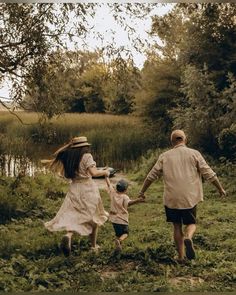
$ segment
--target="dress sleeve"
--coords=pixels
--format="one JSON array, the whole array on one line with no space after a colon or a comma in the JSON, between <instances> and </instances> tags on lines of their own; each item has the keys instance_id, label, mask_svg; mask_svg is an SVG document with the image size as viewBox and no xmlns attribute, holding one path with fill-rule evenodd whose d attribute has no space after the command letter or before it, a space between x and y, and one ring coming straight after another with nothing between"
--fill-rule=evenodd
<instances>
[{"instance_id":1,"label":"dress sleeve","mask_svg":"<svg viewBox=\"0 0 236 295\"><path fill-rule=\"evenodd\" d=\"M91 167L96 167L96 163L93 158L93 156L89 153L84 155L84 160L83 158L85 167L87 169Z\"/></svg>"}]
</instances>

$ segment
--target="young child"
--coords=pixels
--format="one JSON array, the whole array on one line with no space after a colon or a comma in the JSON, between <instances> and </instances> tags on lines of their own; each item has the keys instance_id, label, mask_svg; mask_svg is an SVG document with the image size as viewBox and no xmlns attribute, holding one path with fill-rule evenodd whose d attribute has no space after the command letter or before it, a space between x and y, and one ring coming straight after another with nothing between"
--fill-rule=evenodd
<instances>
[{"instance_id":1,"label":"young child","mask_svg":"<svg viewBox=\"0 0 236 295\"><path fill-rule=\"evenodd\" d=\"M122 248L121 244L128 236L129 230L128 223L129 225L128 216L129 218L128 210L128 206L139 203L144 202L144 198L138 198L134 200L131 200L126 193L128 186L128 182L122 179L118 181L116 185L116 190L112 185L108 177L106 177L106 182L108 187L108 191L110 198L111 203L110 204L110 208L109 219L113 226L115 232L116 238L115 240L116 250L121 252Z\"/></svg>"}]
</instances>

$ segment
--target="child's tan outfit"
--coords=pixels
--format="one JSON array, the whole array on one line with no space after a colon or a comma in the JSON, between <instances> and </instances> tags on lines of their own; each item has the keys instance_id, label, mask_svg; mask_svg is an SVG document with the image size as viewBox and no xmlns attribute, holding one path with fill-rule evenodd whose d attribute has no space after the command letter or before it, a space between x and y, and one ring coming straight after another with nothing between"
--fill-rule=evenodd
<instances>
[{"instance_id":1,"label":"child's tan outfit","mask_svg":"<svg viewBox=\"0 0 236 295\"><path fill-rule=\"evenodd\" d=\"M130 198L124 193L119 193L115 190L113 186L109 186L108 191L110 198L111 202L109 215L109 219L113 225L117 237L123 236L121 235L125 234L128 234L128 227L129 219L128 221L129 216L128 211L128 204L130 200Z\"/></svg>"}]
</instances>

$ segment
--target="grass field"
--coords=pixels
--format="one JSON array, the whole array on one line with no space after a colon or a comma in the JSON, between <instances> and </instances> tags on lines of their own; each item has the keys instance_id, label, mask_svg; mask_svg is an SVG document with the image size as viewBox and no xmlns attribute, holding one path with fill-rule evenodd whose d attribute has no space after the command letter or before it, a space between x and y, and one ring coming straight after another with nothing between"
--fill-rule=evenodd
<instances>
[{"instance_id":1,"label":"grass field","mask_svg":"<svg viewBox=\"0 0 236 295\"><path fill-rule=\"evenodd\" d=\"M224 200L219 199L214 188L208 184L204 184L205 196L205 201L198 206L198 229L194 239L197 252L197 259L185 265L177 265L173 259L176 253L172 238L172 230L171 225L165 222L164 212L162 202L162 183L156 183L149 189L146 203L136 205L130 208L130 235L124 244L123 253L119 256L114 255L113 248L113 229L109 222L100 228L98 239L101 249L99 253L95 254L89 250L89 243L86 237L75 237L73 241L73 255L69 258L64 258L59 249L61 233L48 233L43 226L43 222L47 221L55 215L64 197L67 187L67 183L52 176L39 175L33 179L26 177L19 179L2 178L0 184L0 210L6 214L1 216L0 237L0 291L103 291L109 292L120 291L149 291L178 292L191 291L234 291L236 286L236 236L235 232L236 224L235 216L236 204L234 179L232 175L226 177L223 181L229 194L228 199ZM135 197L141 184L132 181L128 195ZM108 193L101 191L105 208L109 211ZM134 179L135 175L131 174L129 178Z\"/></svg>"},{"instance_id":2,"label":"grass field","mask_svg":"<svg viewBox=\"0 0 236 295\"><path fill-rule=\"evenodd\" d=\"M140 291L144 292L161 291L165 292L204 291L234 291L236 287L236 221L235 216L236 204L235 165L224 159L220 162L212 162L213 168L221 178L228 193L228 199L220 200L215 190L210 184L204 183L205 201L198 206L198 229L194 239L197 252L197 259L185 265L177 265L174 259L176 252L172 237L172 226L166 223L162 201L163 183L154 183L147 193L147 202L130 208L130 235L125 243L121 256L114 255L114 236L112 227L109 222L100 228L98 239L101 249L98 254L91 252L87 238L75 237L73 241L73 255L66 259L60 252L59 246L62 233L48 233L42 223L53 218L64 198L68 185L65 181L50 175L35 175L34 179L27 176L15 178L0 177L0 291L77 291L110 292L119 291L126 292ZM22 125L14 118L7 113L1 112L0 117L0 153L8 152L14 154L30 151L40 158L40 149L49 154L51 148L55 148L73 136L86 135L92 144L92 150L98 164L116 165L125 168L132 164L127 176L131 183L128 195L135 197L146 174L158 157L160 150L146 152L151 146L152 142L141 121L136 117L101 115L82 115L68 114L42 127L36 124L37 115L30 113L20 113L22 120L32 125ZM103 190L101 192L105 208L109 210L108 194Z\"/></svg>"}]
</instances>

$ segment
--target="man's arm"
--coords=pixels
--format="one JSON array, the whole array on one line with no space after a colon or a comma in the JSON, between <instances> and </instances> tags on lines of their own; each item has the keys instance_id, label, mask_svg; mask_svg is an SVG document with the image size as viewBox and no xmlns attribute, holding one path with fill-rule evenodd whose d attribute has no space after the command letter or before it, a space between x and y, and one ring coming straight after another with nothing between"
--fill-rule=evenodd
<instances>
[{"instance_id":1,"label":"man's arm","mask_svg":"<svg viewBox=\"0 0 236 295\"><path fill-rule=\"evenodd\" d=\"M146 191L150 186L156 179L159 179L162 174L163 158L163 154L161 154L158 159L156 163L150 171L147 176L143 183L143 184L138 196L143 198L144 200L145 198L144 194Z\"/></svg>"},{"instance_id":2,"label":"man's arm","mask_svg":"<svg viewBox=\"0 0 236 295\"><path fill-rule=\"evenodd\" d=\"M218 178L215 176L213 181L211 182L218 190L221 197L225 197L226 196L226 192L223 188Z\"/></svg>"},{"instance_id":3,"label":"man's arm","mask_svg":"<svg viewBox=\"0 0 236 295\"><path fill-rule=\"evenodd\" d=\"M145 195L144 195L146 191L152 183L153 181L150 180L146 178L143 183L142 187L138 195L140 197L144 199L145 197Z\"/></svg>"},{"instance_id":4,"label":"man's arm","mask_svg":"<svg viewBox=\"0 0 236 295\"><path fill-rule=\"evenodd\" d=\"M218 190L221 197L225 197L226 195L226 193L221 184L215 172L212 170L203 157L200 153L198 153L197 166L200 171L199 171L200 173L204 178L205 179L212 183Z\"/></svg>"}]
</instances>

